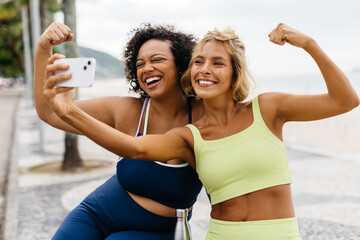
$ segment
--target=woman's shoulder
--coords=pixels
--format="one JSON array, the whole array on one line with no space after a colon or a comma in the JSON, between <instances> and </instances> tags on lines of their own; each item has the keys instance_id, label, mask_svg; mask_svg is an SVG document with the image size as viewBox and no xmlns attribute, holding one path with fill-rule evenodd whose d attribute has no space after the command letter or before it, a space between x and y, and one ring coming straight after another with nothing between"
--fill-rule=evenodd
<instances>
[{"instance_id":1,"label":"woman's shoulder","mask_svg":"<svg viewBox=\"0 0 360 240\"><path fill-rule=\"evenodd\" d=\"M188 143L192 141L192 134L191 129L187 126L182 126L184 127L179 127L173 128L164 134L169 135L171 135L176 136L182 139L186 142ZM191 125L193 125L192 123Z\"/></svg>"},{"instance_id":2,"label":"woman's shoulder","mask_svg":"<svg viewBox=\"0 0 360 240\"><path fill-rule=\"evenodd\" d=\"M269 129L271 129L274 133L278 131L273 129L277 128L283 125L283 119L279 114L279 109L281 109L282 105L283 104L287 101L287 97L291 94L289 94L278 92L267 92L269 93L264 93L259 95L258 98L258 106L262 117Z\"/></svg>"},{"instance_id":3,"label":"woman's shoulder","mask_svg":"<svg viewBox=\"0 0 360 240\"><path fill-rule=\"evenodd\" d=\"M107 97L103 97L103 99L107 99L108 101L112 101L122 103L131 105L135 105L142 104L145 100L145 98L144 97L140 97L124 96L109 96Z\"/></svg>"},{"instance_id":4,"label":"woman's shoulder","mask_svg":"<svg viewBox=\"0 0 360 240\"><path fill-rule=\"evenodd\" d=\"M258 95L258 104L260 108L261 111L266 111L264 110L273 111L277 111L277 110L281 104L283 104L287 99L287 97L291 95L291 94L279 92L265 92L267 93L262 93Z\"/></svg>"},{"instance_id":5,"label":"woman's shoulder","mask_svg":"<svg viewBox=\"0 0 360 240\"><path fill-rule=\"evenodd\" d=\"M274 100L276 102L280 101L285 97L290 95L291 94L280 92L264 92L266 93L262 93L257 96L259 102L262 101L260 102L270 103L274 104Z\"/></svg>"},{"instance_id":6,"label":"woman's shoulder","mask_svg":"<svg viewBox=\"0 0 360 240\"><path fill-rule=\"evenodd\" d=\"M144 104L145 98L127 97L120 97L116 96L114 97L108 97L107 104L103 104L111 109L115 124L115 128L126 133L131 134L136 130L140 115Z\"/></svg>"},{"instance_id":7,"label":"woman's shoulder","mask_svg":"<svg viewBox=\"0 0 360 240\"><path fill-rule=\"evenodd\" d=\"M195 161L193 153L194 144L194 140L193 135L189 127L185 126L182 127L177 127L172 129L165 133L165 135L170 136L172 136L177 142L179 144L177 149L178 149L185 152L184 156L188 156L188 158L183 158L184 160L187 159L186 161L195 169L196 167Z\"/></svg>"},{"instance_id":8,"label":"woman's shoulder","mask_svg":"<svg viewBox=\"0 0 360 240\"><path fill-rule=\"evenodd\" d=\"M125 112L129 110L132 111L136 111L142 108L145 98L140 98L128 96L111 96L107 97L104 97L97 100L103 102L102 106L109 108L116 114L117 113Z\"/></svg>"},{"instance_id":9,"label":"woman's shoulder","mask_svg":"<svg viewBox=\"0 0 360 240\"><path fill-rule=\"evenodd\" d=\"M137 113L141 111L143 103L145 99L144 98L140 98L124 96L125 97L119 96L105 96L107 97L91 98L92 99L78 100L76 101L76 105L81 109L90 114L99 115L107 119L105 122L113 126L112 122L114 123L115 119L119 116L128 114Z\"/></svg>"}]
</instances>

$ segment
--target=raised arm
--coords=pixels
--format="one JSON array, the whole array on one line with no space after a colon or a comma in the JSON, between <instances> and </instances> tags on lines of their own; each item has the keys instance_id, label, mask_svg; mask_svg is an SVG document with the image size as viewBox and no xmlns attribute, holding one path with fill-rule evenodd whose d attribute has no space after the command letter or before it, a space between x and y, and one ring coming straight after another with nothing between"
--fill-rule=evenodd
<instances>
[{"instance_id":1,"label":"raised arm","mask_svg":"<svg viewBox=\"0 0 360 240\"><path fill-rule=\"evenodd\" d=\"M46 74L46 70L49 60L52 55L52 50L53 46L58 45L64 42L71 41L73 40L73 35L70 30L67 26L60 23L55 22L50 25L40 37L37 43L35 55L34 72L34 97L36 110L40 119L56 127L64 130L69 132L80 133L75 129L70 126L57 117L53 110L49 106L43 94L44 81ZM72 91L68 93L74 97L75 93L73 89Z\"/></svg>"},{"instance_id":2,"label":"raised arm","mask_svg":"<svg viewBox=\"0 0 360 240\"><path fill-rule=\"evenodd\" d=\"M324 52L319 46L315 40L308 36L284 24L279 24L269 35L270 40L276 44L283 45L287 43L303 49L310 54L318 66L326 83L328 92L326 94L314 95L271 94L266 98L273 102L272 106L274 107L276 112L275 117L282 119L284 122L289 121L307 121L325 118L337 115L349 111L359 105L359 98L346 76Z\"/></svg>"},{"instance_id":3,"label":"raised arm","mask_svg":"<svg viewBox=\"0 0 360 240\"><path fill-rule=\"evenodd\" d=\"M48 27L38 40L36 50L35 59L34 82L34 94L36 110L39 116L42 120L55 127L66 131L80 134L81 133L59 118L49 106L43 94L45 88L44 83L47 78L61 78L65 80L69 78L69 76L54 76L54 71L62 69L67 69L68 65L53 64L54 60L60 58L66 57L58 54L52 55L52 50L53 46L61 44L73 40L73 35L68 27L62 23L54 22ZM94 99L76 101L76 105L84 111L99 120L111 126L115 126L115 111L118 116L122 114L118 112L115 106L123 105L127 107L129 100L117 97L105 97ZM68 98L74 98L75 94L75 90L73 89L66 93ZM53 87L48 85L47 87Z\"/></svg>"}]
</instances>

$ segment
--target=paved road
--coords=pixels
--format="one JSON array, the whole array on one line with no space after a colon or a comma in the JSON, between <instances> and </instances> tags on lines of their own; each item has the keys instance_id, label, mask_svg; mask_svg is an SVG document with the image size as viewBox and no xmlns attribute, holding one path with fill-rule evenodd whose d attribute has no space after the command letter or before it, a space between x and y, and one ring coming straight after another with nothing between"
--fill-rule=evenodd
<instances>
[{"instance_id":1,"label":"paved road","mask_svg":"<svg viewBox=\"0 0 360 240\"><path fill-rule=\"evenodd\" d=\"M19 151L18 164L20 169L19 184L19 223L18 240L41 240L50 239L52 235L70 209L76 205L85 196L113 174L115 170L114 166L85 174L52 175L31 173L27 170L33 166L48 162L59 161L63 150L63 133L44 124L45 140L45 153L41 154L37 144L38 138L37 127L38 121L34 110L27 107L22 100L20 107L19 115L18 147ZM301 234L304 240L342 239L351 240L360 239L360 161L339 159L298 150L292 146L288 151L290 166L294 182L292 186L294 202L299 223ZM206 196L202 191L194 209L194 216L191 222L194 240L204 239L207 228L209 213L209 204ZM92 158L116 162L116 156L98 147L82 136L79 141L81 153L84 158Z\"/></svg>"}]
</instances>

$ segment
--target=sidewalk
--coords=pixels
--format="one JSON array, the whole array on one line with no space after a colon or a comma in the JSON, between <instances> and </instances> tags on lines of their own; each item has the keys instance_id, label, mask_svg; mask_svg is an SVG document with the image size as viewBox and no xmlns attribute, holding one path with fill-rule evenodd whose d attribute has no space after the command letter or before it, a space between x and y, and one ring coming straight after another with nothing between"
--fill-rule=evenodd
<instances>
[{"instance_id":1,"label":"sidewalk","mask_svg":"<svg viewBox=\"0 0 360 240\"><path fill-rule=\"evenodd\" d=\"M20 103L17 120L18 124L17 164L19 168L18 195L19 202L18 211L18 225L17 240L49 240L68 212L75 206L89 193L108 178L115 173L116 156L101 148L84 137L79 138L81 157L113 162L110 167L85 173L63 174L36 174L28 171L32 167L40 164L61 160L63 149L63 133L45 124L43 125L45 141L44 153L39 153L38 138L38 120L34 109L28 106L23 98ZM289 162L294 182L292 186L294 203L301 234L304 240L341 239L351 240L360 239L360 159L340 159L322 155L297 150L297 146L288 149ZM206 194L202 192L194 208L193 218L190 222L194 240L204 239L208 226L210 207ZM1 133L8 128L8 124L1 124Z\"/></svg>"},{"instance_id":2,"label":"sidewalk","mask_svg":"<svg viewBox=\"0 0 360 240\"><path fill-rule=\"evenodd\" d=\"M17 229L17 215L18 195L17 188L18 190L17 181L17 158L16 154L17 150L16 137L17 137L16 118L18 107L21 97L24 93L23 89L15 88L11 89L2 89L0 92L0 110L1 114L0 129L1 134L0 135L0 239L8 239L6 240L16 239Z\"/></svg>"},{"instance_id":3,"label":"sidewalk","mask_svg":"<svg viewBox=\"0 0 360 240\"><path fill-rule=\"evenodd\" d=\"M85 137L79 135L79 145L80 153L83 159L90 159L111 162L110 167L84 173L58 174L33 173L29 171L32 167L61 160L64 149L64 133L44 123L43 123L44 140L45 138L44 152L40 153L38 143L39 138L38 127L39 122L34 109L26 105L26 101L22 100L20 104L18 115L18 148L19 152L18 157L19 173L19 207L18 240L46 240L50 239L68 212L80 203L83 198L104 182L115 173L116 169L117 156L96 145ZM200 239L204 239L208 228L208 219L210 208L206 194L203 191L199 198L197 205L194 210L191 226L194 240Z\"/></svg>"}]
</instances>

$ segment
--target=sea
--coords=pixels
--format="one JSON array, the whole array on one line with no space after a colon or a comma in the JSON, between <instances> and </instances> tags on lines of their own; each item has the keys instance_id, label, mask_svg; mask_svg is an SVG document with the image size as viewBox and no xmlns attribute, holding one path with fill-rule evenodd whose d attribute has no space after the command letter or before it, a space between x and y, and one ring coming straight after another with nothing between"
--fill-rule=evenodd
<instances>
[{"instance_id":1,"label":"sea","mask_svg":"<svg viewBox=\"0 0 360 240\"><path fill-rule=\"evenodd\" d=\"M290 75L270 76L266 76L262 77L260 76L256 78L257 85L255 89L256 92L267 92L271 91L284 92L304 94L309 94L326 93L327 91L326 85L324 80L321 74L296 75ZM360 94L360 71L353 71L346 74L346 75L352 84L355 90Z\"/></svg>"},{"instance_id":2,"label":"sea","mask_svg":"<svg viewBox=\"0 0 360 240\"><path fill-rule=\"evenodd\" d=\"M258 76L254 77L256 82L254 88L253 86L252 95L253 95L265 92L283 92L295 94L318 94L327 92L326 85L320 73L318 74L296 75L263 76ZM125 78L117 78L113 79L96 79L92 87L88 88L79 88L79 97L82 99L106 96L137 96L137 95L129 91L130 86L129 85ZM359 95L360 95L360 71L353 71L346 74L346 75Z\"/></svg>"}]
</instances>

